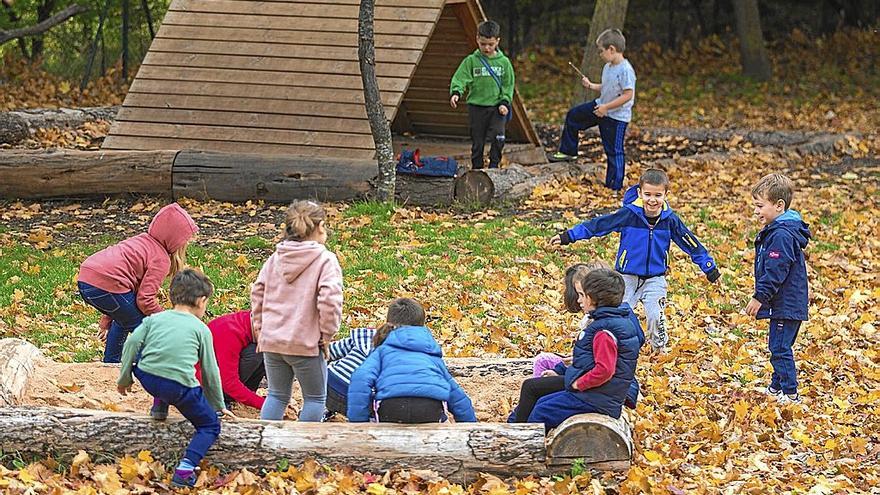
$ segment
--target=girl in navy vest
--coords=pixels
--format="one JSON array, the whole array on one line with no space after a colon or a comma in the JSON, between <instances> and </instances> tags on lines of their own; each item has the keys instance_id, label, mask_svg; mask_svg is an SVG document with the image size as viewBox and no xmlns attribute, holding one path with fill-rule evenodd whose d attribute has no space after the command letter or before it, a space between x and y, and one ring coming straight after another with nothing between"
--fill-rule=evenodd
<instances>
[{"instance_id":1,"label":"girl in navy vest","mask_svg":"<svg viewBox=\"0 0 880 495\"><path fill-rule=\"evenodd\" d=\"M619 419L624 402L633 390L636 366L640 348L645 338L639 327L632 321L630 308L621 306L624 290L624 281L619 274L606 268L591 271L585 277L578 288L579 303L593 320L579 335L574 347L572 365L564 369L564 375L526 380L546 380L548 385L535 403L521 400L515 412L514 421L544 423L548 429L556 427L569 417L580 413L601 413ZM550 379L558 381L557 387L551 387Z\"/></svg>"}]
</instances>

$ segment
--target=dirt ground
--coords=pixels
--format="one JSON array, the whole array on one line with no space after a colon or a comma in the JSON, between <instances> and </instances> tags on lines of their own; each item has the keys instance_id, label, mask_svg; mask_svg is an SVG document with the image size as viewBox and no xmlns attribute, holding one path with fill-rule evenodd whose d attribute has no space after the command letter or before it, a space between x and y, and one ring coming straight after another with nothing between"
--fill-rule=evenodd
<instances>
[{"instance_id":1,"label":"dirt ground","mask_svg":"<svg viewBox=\"0 0 880 495\"><path fill-rule=\"evenodd\" d=\"M62 407L141 413L147 414L152 403L151 397L141 388L136 379L131 393L125 396L120 395L115 388L120 365L97 363L61 363L47 360L38 364L30 380L22 402L26 405ZM481 421L499 422L504 421L517 400L523 376L462 377L458 380L473 402L477 417ZM259 412L252 408L238 404L233 409L235 415L246 418L258 418ZM301 396L295 383L291 407L291 419L295 418L295 412L301 408ZM257 394L266 395L266 389L259 389ZM172 407L171 415L178 414Z\"/></svg>"}]
</instances>

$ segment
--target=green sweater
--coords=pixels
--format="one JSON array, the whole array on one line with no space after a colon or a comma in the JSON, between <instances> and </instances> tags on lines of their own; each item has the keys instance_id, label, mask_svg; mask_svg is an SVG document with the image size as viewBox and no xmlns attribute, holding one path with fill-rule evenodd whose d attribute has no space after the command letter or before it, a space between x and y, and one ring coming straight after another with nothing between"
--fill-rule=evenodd
<instances>
[{"instance_id":1,"label":"green sweater","mask_svg":"<svg viewBox=\"0 0 880 495\"><path fill-rule=\"evenodd\" d=\"M508 58L498 49L493 57L486 57L477 49L463 59L452 78L450 86L450 95L455 94L462 95L467 92L467 103L482 106L496 106L501 104L510 105L513 99L515 79L513 68ZM501 89L481 60L488 60L488 64L502 83Z\"/></svg>"},{"instance_id":2,"label":"green sweater","mask_svg":"<svg viewBox=\"0 0 880 495\"><path fill-rule=\"evenodd\" d=\"M118 385L127 386L132 384L132 368L134 364L142 371L174 381L186 387L196 387L201 386L195 375L195 365L200 362L204 394L209 403L219 411L225 408L219 371L213 347L212 336L207 326L191 313L172 310L168 310L146 317L142 322L126 340L123 350L120 375ZM135 363L137 352L141 353L140 360Z\"/></svg>"}]
</instances>

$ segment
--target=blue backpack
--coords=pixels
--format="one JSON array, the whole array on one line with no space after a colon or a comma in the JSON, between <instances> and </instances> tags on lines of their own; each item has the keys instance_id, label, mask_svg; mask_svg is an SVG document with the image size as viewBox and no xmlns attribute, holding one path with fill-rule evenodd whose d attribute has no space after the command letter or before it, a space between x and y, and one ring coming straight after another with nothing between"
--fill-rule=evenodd
<instances>
[{"instance_id":1,"label":"blue backpack","mask_svg":"<svg viewBox=\"0 0 880 495\"><path fill-rule=\"evenodd\" d=\"M399 155L396 170L398 173L414 175L441 177L455 177L458 167L457 161L454 158L445 156L435 156L421 157L418 149L413 150L403 149Z\"/></svg>"}]
</instances>

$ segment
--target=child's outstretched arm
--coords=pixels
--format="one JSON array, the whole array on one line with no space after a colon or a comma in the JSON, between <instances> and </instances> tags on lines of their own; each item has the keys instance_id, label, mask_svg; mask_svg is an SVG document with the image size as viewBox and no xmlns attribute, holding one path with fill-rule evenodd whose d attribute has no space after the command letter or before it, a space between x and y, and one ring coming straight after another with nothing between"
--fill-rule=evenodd
<instances>
[{"instance_id":1,"label":"child's outstretched arm","mask_svg":"<svg viewBox=\"0 0 880 495\"><path fill-rule=\"evenodd\" d=\"M720 277L720 273L715 262L706 249L695 236L684 224L676 214L671 215L672 226L671 233L672 239L680 249L689 255L691 259L701 270L706 276L709 281L715 283Z\"/></svg>"},{"instance_id":2,"label":"child's outstretched arm","mask_svg":"<svg viewBox=\"0 0 880 495\"><path fill-rule=\"evenodd\" d=\"M471 69L470 57L465 57L453 75L450 85L450 104L453 108L457 108L457 104L459 100L470 87L473 80L473 72Z\"/></svg>"},{"instance_id":3,"label":"child's outstretched arm","mask_svg":"<svg viewBox=\"0 0 880 495\"><path fill-rule=\"evenodd\" d=\"M348 394L348 400L346 416L350 422L368 422L370 418L371 405L373 400L373 392L381 367L381 352L372 352L363 363L354 372L351 377Z\"/></svg>"},{"instance_id":4,"label":"child's outstretched arm","mask_svg":"<svg viewBox=\"0 0 880 495\"><path fill-rule=\"evenodd\" d=\"M579 224L572 228L552 237L548 242L552 245L566 245L577 241L606 235L612 232L619 232L624 225L624 222L629 213L626 208L622 208L611 214L600 216L586 222Z\"/></svg>"},{"instance_id":5,"label":"child's outstretched arm","mask_svg":"<svg viewBox=\"0 0 880 495\"><path fill-rule=\"evenodd\" d=\"M201 369L202 381L202 387L206 398L216 411L223 411L226 409L223 397L223 391L219 368L214 350L212 333L205 327L199 334L199 361Z\"/></svg>"}]
</instances>

